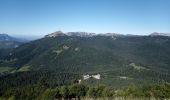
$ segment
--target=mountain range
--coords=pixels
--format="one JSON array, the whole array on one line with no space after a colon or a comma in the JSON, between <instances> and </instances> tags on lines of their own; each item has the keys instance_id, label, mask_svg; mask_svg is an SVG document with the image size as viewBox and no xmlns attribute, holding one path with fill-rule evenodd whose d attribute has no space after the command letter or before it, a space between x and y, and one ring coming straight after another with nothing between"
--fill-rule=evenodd
<instances>
[{"instance_id":1,"label":"mountain range","mask_svg":"<svg viewBox=\"0 0 170 100\"><path fill-rule=\"evenodd\" d=\"M151 33L150 36L170 36L170 33L163 33L153 32L155 33Z\"/></svg>"},{"instance_id":2,"label":"mountain range","mask_svg":"<svg viewBox=\"0 0 170 100\"><path fill-rule=\"evenodd\" d=\"M15 48L24 43L27 42L27 41L23 39L19 39L8 35L8 34L3 33L1 34L0 35L0 49L14 48Z\"/></svg>"},{"instance_id":3,"label":"mountain range","mask_svg":"<svg viewBox=\"0 0 170 100\"><path fill-rule=\"evenodd\" d=\"M55 69L63 71L74 71L83 73L90 72L105 72L117 69L118 71L122 68L132 68L130 67L126 67L133 63L137 66L141 66L146 67L147 71L153 70L165 71L167 74L167 69L169 65L169 58L168 54L170 54L170 41L169 37L163 36L159 36L155 37L151 36L138 36L124 35L112 33L104 34L98 34L96 35L92 33L78 32L73 32L65 33L58 31L47 35L43 38L33 41L26 43L15 49L9 52L5 57L0 57L7 61L1 63L1 66L5 66L17 68L20 68L24 66L28 66L32 70L39 70L43 69L51 70ZM1 40L4 39L4 41L10 41L8 40L17 41L13 38L9 38L8 35L3 35L8 38L1 38Z\"/></svg>"},{"instance_id":4,"label":"mountain range","mask_svg":"<svg viewBox=\"0 0 170 100\"><path fill-rule=\"evenodd\" d=\"M1 92L5 91L12 88L17 88L27 86L42 86L52 87L71 84L76 80L82 80L82 84L90 85L103 84L110 87L119 88L125 87L131 84L139 85L158 84L170 83L170 45L170 36L154 35L143 36L133 35L125 35L113 33L102 34L98 34L82 32L71 32L65 33L58 31L47 35L40 39L23 44L16 48L3 50L0 50L0 88ZM95 75L97 74L101 76L100 80L93 79L83 80L83 75ZM1 40L6 41L10 40L7 38L1 38Z\"/></svg>"}]
</instances>

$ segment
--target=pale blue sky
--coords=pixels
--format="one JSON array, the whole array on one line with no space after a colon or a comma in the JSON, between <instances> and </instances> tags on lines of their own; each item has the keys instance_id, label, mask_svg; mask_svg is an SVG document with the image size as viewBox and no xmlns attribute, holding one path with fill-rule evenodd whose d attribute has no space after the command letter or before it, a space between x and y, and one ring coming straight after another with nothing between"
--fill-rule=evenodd
<instances>
[{"instance_id":1,"label":"pale blue sky","mask_svg":"<svg viewBox=\"0 0 170 100\"><path fill-rule=\"evenodd\" d=\"M61 30L65 32L72 31L81 31L101 33L109 32L113 32L127 34L148 34L154 32L163 32L170 33L170 0L0 0L0 33L8 33L12 35L33 36L42 36L49 33L54 31Z\"/></svg>"}]
</instances>

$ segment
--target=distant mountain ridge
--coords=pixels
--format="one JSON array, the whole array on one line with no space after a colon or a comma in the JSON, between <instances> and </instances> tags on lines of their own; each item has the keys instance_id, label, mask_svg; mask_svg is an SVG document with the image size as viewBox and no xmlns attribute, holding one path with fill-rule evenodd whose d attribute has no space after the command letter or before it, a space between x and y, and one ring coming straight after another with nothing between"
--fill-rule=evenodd
<instances>
[{"instance_id":1,"label":"distant mountain ridge","mask_svg":"<svg viewBox=\"0 0 170 100\"><path fill-rule=\"evenodd\" d=\"M125 36L123 34L113 33L102 33L98 34L90 32L67 32L65 33L61 31L57 31L52 33L51 33L45 36L46 37L51 37L64 36L74 36L83 37L87 37L100 36Z\"/></svg>"},{"instance_id":2,"label":"distant mountain ridge","mask_svg":"<svg viewBox=\"0 0 170 100\"><path fill-rule=\"evenodd\" d=\"M1 34L0 35L0 41L17 41L17 39L8 35L8 34L3 33Z\"/></svg>"},{"instance_id":3,"label":"distant mountain ridge","mask_svg":"<svg viewBox=\"0 0 170 100\"><path fill-rule=\"evenodd\" d=\"M170 36L170 33L163 33L153 32L155 33L151 33L150 36Z\"/></svg>"},{"instance_id":4,"label":"distant mountain ridge","mask_svg":"<svg viewBox=\"0 0 170 100\"><path fill-rule=\"evenodd\" d=\"M19 39L8 35L8 34L3 33L1 34L0 35L0 49L14 48L18 47L19 45L26 42L24 39Z\"/></svg>"},{"instance_id":5,"label":"distant mountain ridge","mask_svg":"<svg viewBox=\"0 0 170 100\"><path fill-rule=\"evenodd\" d=\"M58 31L45 35L45 37L50 37L65 36L71 36L86 37L100 36L104 36L119 37L126 37L124 36L128 37L126 36L130 37L134 37L147 36L170 36L170 33L164 33L154 32L148 35L140 35L128 34L124 35L126 34L114 33L100 33L98 34L90 32L67 32L65 33L61 31Z\"/></svg>"}]
</instances>

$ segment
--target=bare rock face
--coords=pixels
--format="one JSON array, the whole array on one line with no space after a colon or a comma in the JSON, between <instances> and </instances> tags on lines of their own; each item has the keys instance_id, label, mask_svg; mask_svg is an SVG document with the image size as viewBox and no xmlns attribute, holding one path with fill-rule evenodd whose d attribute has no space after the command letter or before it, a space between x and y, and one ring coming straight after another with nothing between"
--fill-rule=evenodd
<instances>
[{"instance_id":1,"label":"bare rock face","mask_svg":"<svg viewBox=\"0 0 170 100\"><path fill-rule=\"evenodd\" d=\"M115 41L115 37L120 37L125 36L123 34L111 33L100 33L100 34L85 32L69 32L65 33L61 31L57 31L55 32L54 32L45 36L46 37L51 37L64 36L70 36L83 37L87 37L87 38L95 36L103 36L112 37Z\"/></svg>"},{"instance_id":2,"label":"bare rock face","mask_svg":"<svg viewBox=\"0 0 170 100\"><path fill-rule=\"evenodd\" d=\"M82 32L68 32L67 34L68 36L72 36L85 37L92 37L96 35L95 33Z\"/></svg>"},{"instance_id":3,"label":"bare rock face","mask_svg":"<svg viewBox=\"0 0 170 100\"><path fill-rule=\"evenodd\" d=\"M150 36L170 36L170 33L163 33L153 32L155 33L151 33Z\"/></svg>"},{"instance_id":4,"label":"bare rock face","mask_svg":"<svg viewBox=\"0 0 170 100\"><path fill-rule=\"evenodd\" d=\"M52 37L63 36L67 36L61 31L57 31L55 32L47 35L44 37Z\"/></svg>"}]
</instances>

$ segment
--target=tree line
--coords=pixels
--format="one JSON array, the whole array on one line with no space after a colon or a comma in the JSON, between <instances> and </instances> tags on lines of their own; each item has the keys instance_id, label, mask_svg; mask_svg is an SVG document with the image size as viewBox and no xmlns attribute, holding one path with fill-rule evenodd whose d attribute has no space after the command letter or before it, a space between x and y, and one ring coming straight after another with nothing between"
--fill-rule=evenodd
<instances>
[{"instance_id":1,"label":"tree line","mask_svg":"<svg viewBox=\"0 0 170 100\"><path fill-rule=\"evenodd\" d=\"M53 99L61 100L66 99L64 100L69 100L73 99L80 100L86 98L94 98L92 99L99 98L111 98L113 99L118 97L129 98L154 98L165 99L170 98L170 85L166 84L158 85L154 85L138 87L134 85L130 85L129 87L121 89L117 89L110 87L105 86L103 85L99 85L92 87L93 86L88 86L81 84L74 84L72 85L68 85L60 86L53 88L49 88L42 86L37 85L33 86L27 86L23 87L11 88L3 93L0 94L0 100L2 99L21 100L55 100Z\"/></svg>"}]
</instances>

